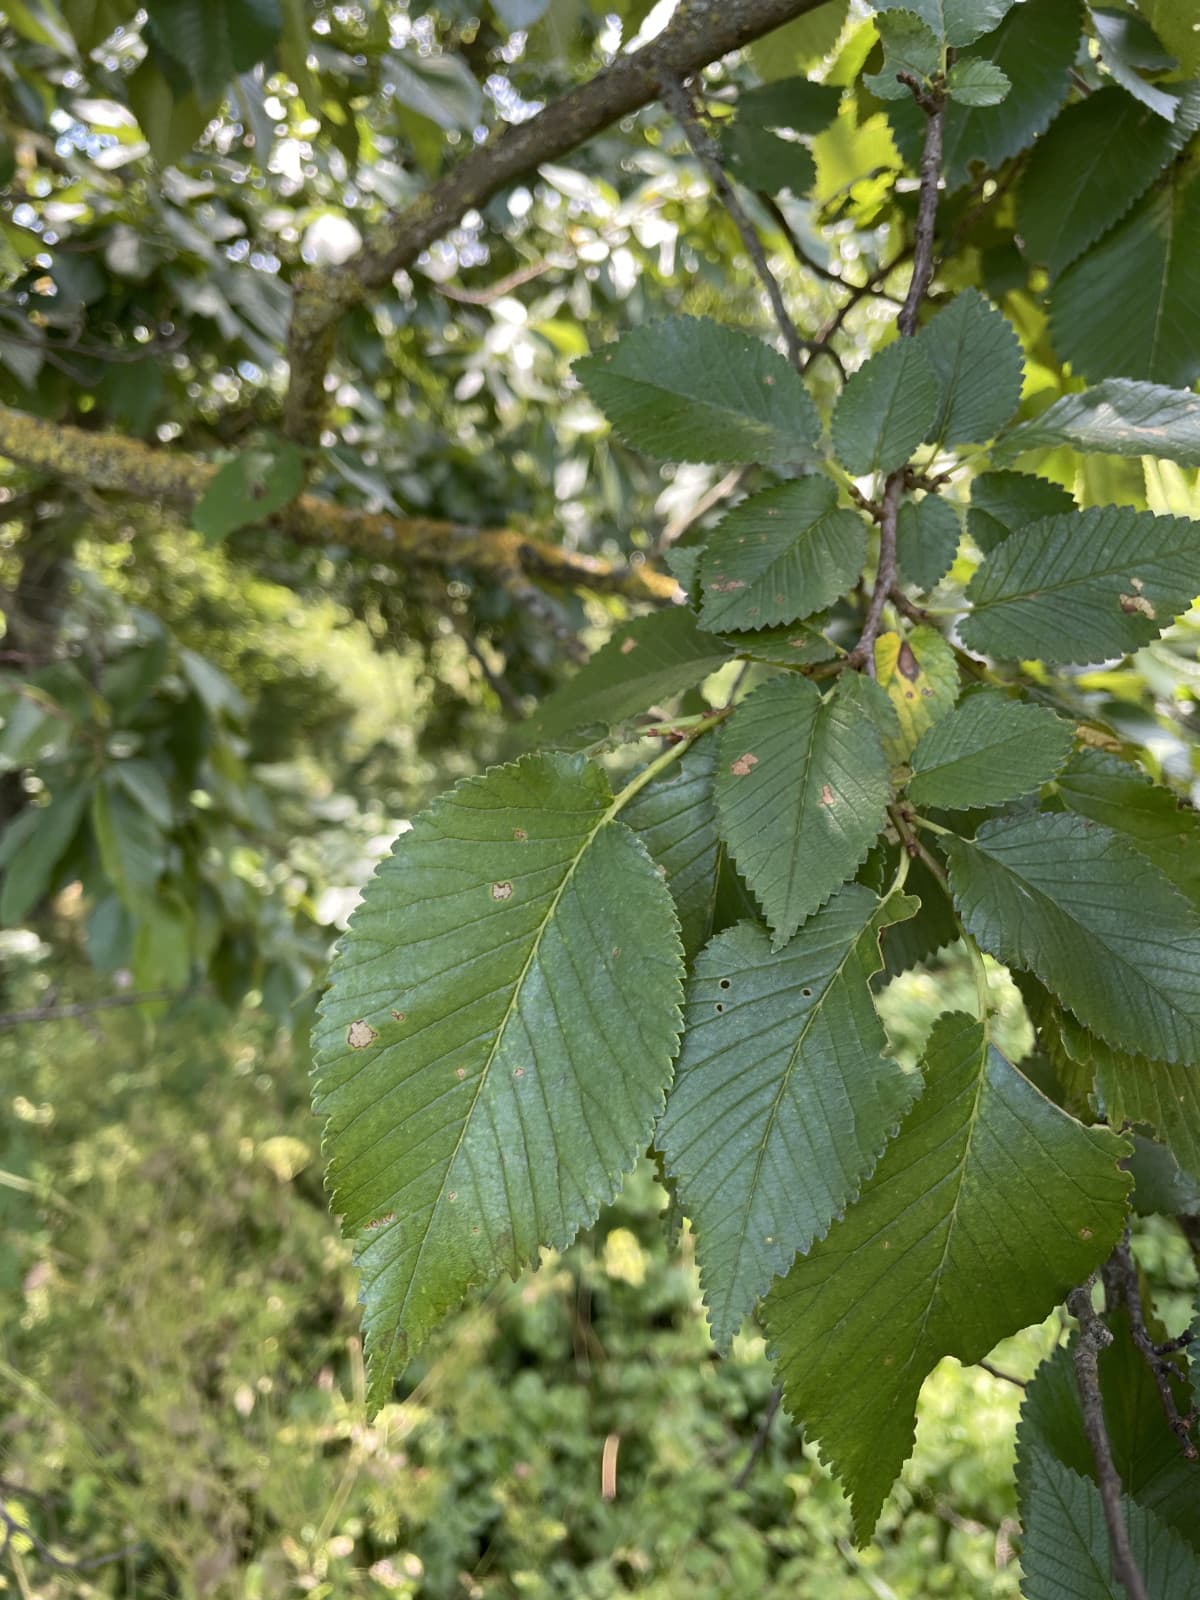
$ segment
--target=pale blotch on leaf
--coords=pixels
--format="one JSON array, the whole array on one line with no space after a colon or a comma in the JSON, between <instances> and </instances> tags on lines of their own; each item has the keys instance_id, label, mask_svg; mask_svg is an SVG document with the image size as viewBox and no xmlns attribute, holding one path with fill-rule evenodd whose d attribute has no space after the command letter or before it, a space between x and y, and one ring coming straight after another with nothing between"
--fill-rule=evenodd
<instances>
[{"instance_id":1,"label":"pale blotch on leaf","mask_svg":"<svg viewBox=\"0 0 1200 1600\"><path fill-rule=\"evenodd\" d=\"M368 1047L377 1037L377 1031L364 1020L353 1021L349 1026L347 1032L347 1044L354 1049L362 1049Z\"/></svg>"},{"instance_id":2,"label":"pale blotch on leaf","mask_svg":"<svg viewBox=\"0 0 1200 1600\"><path fill-rule=\"evenodd\" d=\"M527 831L521 828L513 828L513 839L519 841L525 841L529 838Z\"/></svg>"},{"instance_id":3,"label":"pale blotch on leaf","mask_svg":"<svg viewBox=\"0 0 1200 1600\"><path fill-rule=\"evenodd\" d=\"M832 807L835 803L835 795L830 785L826 784L822 786L820 798L820 804L825 807Z\"/></svg>"},{"instance_id":4,"label":"pale blotch on leaf","mask_svg":"<svg viewBox=\"0 0 1200 1600\"><path fill-rule=\"evenodd\" d=\"M501 881L492 883L491 890L491 897L498 902L507 901L513 894L513 884L509 881Z\"/></svg>"},{"instance_id":5,"label":"pale blotch on leaf","mask_svg":"<svg viewBox=\"0 0 1200 1600\"><path fill-rule=\"evenodd\" d=\"M1152 619L1156 619L1156 610L1154 606L1147 598L1140 594L1131 594L1121 593L1120 598L1120 606L1122 611L1127 614L1140 614Z\"/></svg>"},{"instance_id":6,"label":"pale blotch on leaf","mask_svg":"<svg viewBox=\"0 0 1200 1600\"><path fill-rule=\"evenodd\" d=\"M620 644L620 654L627 655L637 648L637 640L633 637L628 637Z\"/></svg>"},{"instance_id":7,"label":"pale blotch on leaf","mask_svg":"<svg viewBox=\"0 0 1200 1600\"><path fill-rule=\"evenodd\" d=\"M370 1232L379 1229L395 1221L395 1215L394 1211L390 1211L370 1221L365 1225L364 1232Z\"/></svg>"},{"instance_id":8,"label":"pale blotch on leaf","mask_svg":"<svg viewBox=\"0 0 1200 1600\"><path fill-rule=\"evenodd\" d=\"M747 775L758 763L758 757L748 752L737 758L731 763L730 770L733 775L740 776Z\"/></svg>"},{"instance_id":9,"label":"pale blotch on leaf","mask_svg":"<svg viewBox=\"0 0 1200 1600\"><path fill-rule=\"evenodd\" d=\"M394 1009L391 1012L391 1016L398 1022L404 1022L406 1019L406 1012Z\"/></svg>"}]
</instances>

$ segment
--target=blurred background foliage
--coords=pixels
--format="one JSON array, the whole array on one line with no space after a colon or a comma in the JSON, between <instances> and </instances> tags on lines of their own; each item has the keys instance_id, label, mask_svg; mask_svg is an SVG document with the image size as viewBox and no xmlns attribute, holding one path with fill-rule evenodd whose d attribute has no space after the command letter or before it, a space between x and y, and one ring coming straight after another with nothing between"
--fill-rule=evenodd
<instances>
[{"instance_id":1,"label":"blurred background foliage","mask_svg":"<svg viewBox=\"0 0 1200 1600\"><path fill-rule=\"evenodd\" d=\"M627 607L584 589L523 589L472 569L388 561L334 542L298 545L272 526L197 526L158 502L0 461L0 926L0 1587L21 1596L650 1597L1015 1597L1014 1384L947 1363L925 1390L917 1452L873 1546L856 1552L841 1494L772 1403L761 1340L744 1334L729 1363L713 1357L686 1238L668 1248L654 1174L645 1169L573 1249L457 1317L406 1377L407 1392L365 1427L350 1254L327 1211L307 1093L306 1023L332 944L372 863L430 794L504 753L508 728ZM297 465L281 442L290 300L299 275L347 259L388 210L405 205L479 138L584 80L670 11L641 1L287 0L9 0L0 6L0 406L221 461ZM727 481L709 468L658 469L619 444L569 377L570 360L631 326L676 309L763 331L762 296L735 231L665 111L651 105L472 211L338 330L325 434L299 461L313 489L339 506L511 529L615 560L649 560L702 531ZM826 413L846 368L891 333L895 301L862 294L839 319L847 284L888 281L916 204L900 125L860 81L880 53L865 7L832 0L704 76L707 104L801 328L833 340L809 378ZM938 292L984 287L1022 332L1028 411L1075 386L1052 336L1045 271L1017 250L1014 188L962 183L941 208L955 251ZM1194 613L1123 667L1073 678L1069 693L1183 795L1195 791L1200 618ZM1110 501L1167 511L1195 500L1194 471L1062 452L1036 464L1086 505ZM830 86L811 128L786 142L794 184L759 182L772 150L732 116L742 92L799 73ZM913 1060L934 1015L968 985L951 947L891 985L883 1004L896 1049ZM1148 1218L1137 1249L1178 1326L1193 1269L1180 1236ZM1014 1342L996 1360L1021 1377L1058 1336L1053 1325ZM1108 82L1086 39L1074 66L1077 95ZM1029 1033L1014 990L1006 1010L1018 1054ZM1180 61L1194 42L1157 6ZM965 509L969 471L948 495Z\"/></svg>"}]
</instances>

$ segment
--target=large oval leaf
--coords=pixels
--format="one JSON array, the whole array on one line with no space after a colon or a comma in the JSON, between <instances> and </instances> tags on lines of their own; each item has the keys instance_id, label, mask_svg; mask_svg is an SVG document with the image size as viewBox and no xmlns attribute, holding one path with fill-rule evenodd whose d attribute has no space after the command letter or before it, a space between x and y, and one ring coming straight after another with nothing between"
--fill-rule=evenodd
<instances>
[{"instance_id":1,"label":"large oval leaf","mask_svg":"<svg viewBox=\"0 0 1200 1600\"><path fill-rule=\"evenodd\" d=\"M618 821L603 773L577 757L532 756L462 784L419 817L372 879L339 951L315 1035L315 1109L324 1116L333 1206L359 1244L372 1407L386 1400L392 1376L470 1286L525 1266L542 1246L562 1247L598 1213L647 1142L664 1099L679 1028L683 970L677 920L668 891L641 842Z\"/></svg>"}]
</instances>

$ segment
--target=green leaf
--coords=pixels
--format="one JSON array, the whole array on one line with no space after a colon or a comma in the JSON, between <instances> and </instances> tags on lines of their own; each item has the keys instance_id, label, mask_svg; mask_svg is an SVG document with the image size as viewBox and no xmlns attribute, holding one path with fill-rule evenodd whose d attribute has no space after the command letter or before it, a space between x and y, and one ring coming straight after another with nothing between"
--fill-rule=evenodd
<instances>
[{"instance_id":1,"label":"green leaf","mask_svg":"<svg viewBox=\"0 0 1200 1600\"><path fill-rule=\"evenodd\" d=\"M1011 82L1007 76L995 63L977 58L969 59L954 63L947 76L946 87L950 101L969 107L984 107L1000 104L1011 90Z\"/></svg>"},{"instance_id":2,"label":"green leaf","mask_svg":"<svg viewBox=\"0 0 1200 1600\"><path fill-rule=\"evenodd\" d=\"M20 924L48 890L56 867L73 840L89 798L90 787L87 783L62 789L43 807L28 806L5 829L0 858L4 871L3 889L0 893L0 926L11 927Z\"/></svg>"},{"instance_id":3,"label":"green leaf","mask_svg":"<svg viewBox=\"0 0 1200 1600\"><path fill-rule=\"evenodd\" d=\"M837 492L832 482L821 475L788 481L750 497L725 516L709 537L699 568L703 592L701 623L710 632L793 622L825 608L846 592L862 569L866 554L866 525L856 513L836 507Z\"/></svg>"},{"instance_id":4,"label":"green leaf","mask_svg":"<svg viewBox=\"0 0 1200 1600\"><path fill-rule=\"evenodd\" d=\"M1017 225L1025 255L1057 275L1126 214L1179 148L1179 130L1142 106L1120 88L1108 86L1065 108L1033 149L1018 192ZM1064 184L1064 173L1070 173L1070 183Z\"/></svg>"},{"instance_id":5,"label":"green leaf","mask_svg":"<svg viewBox=\"0 0 1200 1600\"><path fill-rule=\"evenodd\" d=\"M797 141L783 138L753 123L745 124L739 118L722 136L720 143L724 164L744 184L757 191L773 194L789 189L796 197L803 197L813 186L816 176L815 161L809 150Z\"/></svg>"},{"instance_id":6,"label":"green leaf","mask_svg":"<svg viewBox=\"0 0 1200 1600\"><path fill-rule=\"evenodd\" d=\"M548 8L549 0L491 0L493 10L506 32L526 31L540 20Z\"/></svg>"},{"instance_id":7,"label":"green leaf","mask_svg":"<svg viewBox=\"0 0 1200 1600\"><path fill-rule=\"evenodd\" d=\"M265 521L292 501L303 487L305 471L303 453L294 445L283 441L270 450L254 449L245 451L224 464L213 477L192 512L192 526L212 542L219 542L238 529Z\"/></svg>"},{"instance_id":8,"label":"green leaf","mask_svg":"<svg viewBox=\"0 0 1200 1600\"><path fill-rule=\"evenodd\" d=\"M454 131L469 132L483 120L484 98L478 83L464 60L456 54L425 55L414 48L390 53L387 58L387 76L399 103L445 132Z\"/></svg>"},{"instance_id":9,"label":"green leaf","mask_svg":"<svg viewBox=\"0 0 1200 1600\"><path fill-rule=\"evenodd\" d=\"M691 608L681 606L640 617L619 626L598 653L570 680L553 691L522 731L527 743L554 738L591 724L617 725L699 683L732 658L733 652L725 642L700 630Z\"/></svg>"},{"instance_id":10,"label":"green leaf","mask_svg":"<svg viewBox=\"0 0 1200 1600\"><path fill-rule=\"evenodd\" d=\"M896 764L905 763L921 736L954 706L959 690L959 672L951 645L938 630L920 625L904 637L891 631L880 635L875 644L876 681L890 699L899 724L899 733L893 736L885 735L884 747L889 760Z\"/></svg>"},{"instance_id":11,"label":"green leaf","mask_svg":"<svg viewBox=\"0 0 1200 1600\"><path fill-rule=\"evenodd\" d=\"M1027 1488L1023 1504L1024 1539L1022 1548L1023 1592L1027 1600L1124 1600L1127 1592L1123 1583L1113 1575L1109 1539L1099 1490L1095 1483L1042 1452L1036 1452L1026 1470ZM1193 1600L1200 1591L1200 1558L1174 1531L1126 1495L1119 1501L1134 1561L1153 1600Z\"/></svg>"},{"instance_id":12,"label":"green leaf","mask_svg":"<svg viewBox=\"0 0 1200 1600\"><path fill-rule=\"evenodd\" d=\"M723 847L718 835L714 785L716 765L715 740L708 736L691 748L683 758L634 797L623 813L623 822L641 838L654 861L662 868L678 913L685 956L690 961L713 934Z\"/></svg>"},{"instance_id":13,"label":"green leaf","mask_svg":"<svg viewBox=\"0 0 1200 1600\"><path fill-rule=\"evenodd\" d=\"M151 760L136 758L116 762L111 769L113 780L143 808L161 830L170 832L174 819L174 811L167 782L161 770Z\"/></svg>"},{"instance_id":14,"label":"green leaf","mask_svg":"<svg viewBox=\"0 0 1200 1600\"><path fill-rule=\"evenodd\" d=\"M1157 37L1171 54L1178 59L1180 69L1185 76L1192 77L1200 72L1200 30L1196 29L1191 7L1179 4L1179 0L1139 0L1139 8Z\"/></svg>"},{"instance_id":15,"label":"green leaf","mask_svg":"<svg viewBox=\"0 0 1200 1600\"><path fill-rule=\"evenodd\" d=\"M1169 460L1186 467L1200 467L1200 396L1156 384L1110 379L1079 393L1064 395L1039 416L1022 423L998 441L993 451L994 461L1013 461L1023 452L1067 446L1085 453L1104 453L1122 456L1147 456Z\"/></svg>"},{"instance_id":16,"label":"green leaf","mask_svg":"<svg viewBox=\"0 0 1200 1600\"><path fill-rule=\"evenodd\" d=\"M1128 213L1127 217L1057 279L1050 298L1050 332L1056 351L1080 375L1093 380L1121 377L1189 388L1200 374L1200 185L1181 170L1173 182L1153 190ZM1121 315L1096 315L1099 305L1120 305Z\"/></svg>"},{"instance_id":17,"label":"green leaf","mask_svg":"<svg viewBox=\"0 0 1200 1600\"><path fill-rule=\"evenodd\" d=\"M737 120L768 128L785 128L799 135L811 136L820 132L836 118L843 90L837 86L815 82L803 77L793 76L781 78L756 88L740 90L736 104Z\"/></svg>"},{"instance_id":18,"label":"green leaf","mask_svg":"<svg viewBox=\"0 0 1200 1600\"><path fill-rule=\"evenodd\" d=\"M993 437L1016 410L1021 396L1023 364L1020 342L1010 322L973 288L960 293L921 330L916 341L923 349L941 389L941 407L926 436L932 442L947 445L985 441Z\"/></svg>"},{"instance_id":19,"label":"green leaf","mask_svg":"<svg viewBox=\"0 0 1200 1600\"><path fill-rule=\"evenodd\" d=\"M870 358L850 378L840 395L832 420L832 442L837 459L856 477L876 472L887 473L904 464L925 437L938 413L939 389L926 353L915 340L900 338Z\"/></svg>"},{"instance_id":20,"label":"green leaf","mask_svg":"<svg viewBox=\"0 0 1200 1600\"><path fill-rule=\"evenodd\" d=\"M644 846L618 821L601 771L575 757L529 757L462 784L419 816L369 883L340 948L314 1036L316 1111L324 1117L333 1206L358 1244L373 1412L388 1398L392 1377L469 1287L528 1264L541 1246L563 1247L596 1216L647 1143L664 1098L676 1045L683 970L674 905Z\"/></svg>"},{"instance_id":21,"label":"green leaf","mask_svg":"<svg viewBox=\"0 0 1200 1600\"><path fill-rule=\"evenodd\" d=\"M1009 10L1000 25L959 56L959 63L976 59L987 60L1003 71L1013 87L1001 105L976 108L950 102L944 110L943 169L948 190L955 190L970 182L975 164L993 173L1007 160L1024 150L1045 130L1068 94L1070 74L1082 33L1082 15L1078 0L1027 0ZM914 103L899 103L888 112L899 145L914 169L918 161L926 117Z\"/></svg>"},{"instance_id":22,"label":"green leaf","mask_svg":"<svg viewBox=\"0 0 1200 1600\"><path fill-rule=\"evenodd\" d=\"M955 48L971 44L982 35L995 29L1012 6L1014 0L874 0L874 10L884 14L879 22L894 20L888 14L898 8L919 17L940 41Z\"/></svg>"},{"instance_id":23,"label":"green leaf","mask_svg":"<svg viewBox=\"0 0 1200 1600\"><path fill-rule=\"evenodd\" d=\"M735 651L751 659L789 666L805 666L834 659L839 652L822 634L816 624L823 619L763 629L722 634L722 638Z\"/></svg>"},{"instance_id":24,"label":"green leaf","mask_svg":"<svg viewBox=\"0 0 1200 1600\"><path fill-rule=\"evenodd\" d=\"M146 810L121 789L110 772L92 793L91 817L104 875L125 905L135 909L151 896L166 865L166 843L160 831Z\"/></svg>"},{"instance_id":25,"label":"green leaf","mask_svg":"<svg viewBox=\"0 0 1200 1600\"><path fill-rule=\"evenodd\" d=\"M925 86L941 70L942 48L930 26L910 9L879 15L876 26L884 52L884 66L878 73L864 75L863 82L872 93L883 99L898 100L911 98L911 88L900 77L901 72Z\"/></svg>"},{"instance_id":26,"label":"green leaf","mask_svg":"<svg viewBox=\"0 0 1200 1600\"><path fill-rule=\"evenodd\" d=\"M636 449L669 460L704 462L795 462L810 459L821 431L818 413L800 377L782 356L762 342L706 319L678 316L637 327L616 343L574 363L574 371L593 401L605 413L618 435Z\"/></svg>"},{"instance_id":27,"label":"green leaf","mask_svg":"<svg viewBox=\"0 0 1200 1600\"><path fill-rule=\"evenodd\" d=\"M1084 1128L1043 1097L989 1042L984 1025L954 1013L939 1018L927 1047L924 1090L853 1207L767 1297L764 1312L786 1403L850 1491L859 1542L869 1539L881 1506L914 1441L916 1402L925 1376L946 1355L977 1363L1001 1339L1042 1318L1103 1260L1123 1230L1128 1179L1116 1166L1131 1146L1106 1130Z\"/></svg>"},{"instance_id":28,"label":"green leaf","mask_svg":"<svg viewBox=\"0 0 1200 1600\"><path fill-rule=\"evenodd\" d=\"M848 884L808 921L783 951L773 953L765 930L747 922L717 936L698 957L685 1008L685 1037L674 1081L656 1138L697 1235L697 1258L715 1343L725 1351L757 1298L851 1201L921 1084L884 1055L886 1040L868 989L868 979L881 968L878 943L881 928L912 914L917 902L902 896L884 904L859 884Z\"/></svg>"},{"instance_id":29,"label":"green leaf","mask_svg":"<svg viewBox=\"0 0 1200 1600\"><path fill-rule=\"evenodd\" d=\"M761 76L768 81L776 81L800 69L806 71L818 66L837 45L845 27L849 10L849 0L827 0L812 10L796 17L751 46L750 55Z\"/></svg>"},{"instance_id":30,"label":"green leaf","mask_svg":"<svg viewBox=\"0 0 1200 1600\"><path fill-rule=\"evenodd\" d=\"M1178 97L1167 89L1148 82L1141 74L1143 70L1158 72L1175 69L1176 63L1170 54L1164 51L1146 22L1132 13L1118 9L1088 5L1101 61L1116 81L1131 95L1168 123L1174 121L1178 107Z\"/></svg>"},{"instance_id":31,"label":"green leaf","mask_svg":"<svg viewBox=\"0 0 1200 1600\"><path fill-rule=\"evenodd\" d=\"M901 577L926 592L931 591L948 572L956 556L961 533L958 514L954 506L936 494L925 494L919 501L907 500L901 505L897 521L897 556Z\"/></svg>"},{"instance_id":32,"label":"green leaf","mask_svg":"<svg viewBox=\"0 0 1200 1600\"><path fill-rule=\"evenodd\" d=\"M924 863L919 858L911 863L905 889L921 900L920 908L914 917L885 931L882 943L886 971L891 976L895 976L929 960L960 937L950 898Z\"/></svg>"},{"instance_id":33,"label":"green leaf","mask_svg":"<svg viewBox=\"0 0 1200 1600\"><path fill-rule=\"evenodd\" d=\"M1126 1121L1151 1127L1168 1146L1182 1170L1200 1180L1200 1075L1193 1064L1175 1065L1127 1055L1100 1044L1095 1057L1096 1082L1110 1122L1116 1125Z\"/></svg>"},{"instance_id":34,"label":"green leaf","mask_svg":"<svg viewBox=\"0 0 1200 1600\"><path fill-rule=\"evenodd\" d=\"M980 551L987 554L1017 529L1041 518L1076 510L1075 502L1069 492L1059 485L1032 475L1011 471L989 471L976 476L971 482L971 499L967 522L968 532Z\"/></svg>"},{"instance_id":35,"label":"green leaf","mask_svg":"<svg viewBox=\"0 0 1200 1600\"><path fill-rule=\"evenodd\" d=\"M42 45L74 59L76 55L75 42L54 0L9 0L5 7L7 20L20 36L36 44Z\"/></svg>"},{"instance_id":36,"label":"green leaf","mask_svg":"<svg viewBox=\"0 0 1200 1600\"><path fill-rule=\"evenodd\" d=\"M1056 789L1066 808L1126 836L1139 852L1163 872L1192 903L1200 909L1200 814L1169 790L1153 782L1144 772L1118 757L1100 751L1088 750L1075 753L1057 780Z\"/></svg>"},{"instance_id":37,"label":"green leaf","mask_svg":"<svg viewBox=\"0 0 1200 1600\"><path fill-rule=\"evenodd\" d=\"M775 949L785 944L799 925L853 874L881 830L890 793L888 770L878 732L836 689L825 698L809 680L791 675L767 681L746 698L719 731L716 789L721 832L775 934Z\"/></svg>"},{"instance_id":38,"label":"green leaf","mask_svg":"<svg viewBox=\"0 0 1200 1600\"><path fill-rule=\"evenodd\" d=\"M944 840L953 892L967 928L992 956L1033 971L1086 1025L1111 1044L1172 1062L1200 1060L1200 916L1166 879L1121 836L1077 816L1035 814L986 822L972 842L956 838Z\"/></svg>"},{"instance_id":39,"label":"green leaf","mask_svg":"<svg viewBox=\"0 0 1200 1600\"><path fill-rule=\"evenodd\" d=\"M1200 523L1110 505L1043 519L1014 533L987 556L966 589L973 609L959 629L967 647L1005 659L1039 659L1049 662L1097 662L1135 650L1160 634L1200 594Z\"/></svg>"},{"instance_id":40,"label":"green leaf","mask_svg":"<svg viewBox=\"0 0 1200 1600\"><path fill-rule=\"evenodd\" d=\"M1033 792L1057 773L1070 754L1074 730L1048 708L1011 700L1000 693L984 692L970 696L924 734L909 759L913 774L906 791L914 805L950 810L981 808L1002 804Z\"/></svg>"},{"instance_id":41,"label":"green leaf","mask_svg":"<svg viewBox=\"0 0 1200 1600\"><path fill-rule=\"evenodd\" d=\"M154 44L170 58L194 86L201 103L214 102L238 74L247 72L268 56L282 35L283 18L279 0L147 0L148 32Z\"/></svg>"}]
</instances>

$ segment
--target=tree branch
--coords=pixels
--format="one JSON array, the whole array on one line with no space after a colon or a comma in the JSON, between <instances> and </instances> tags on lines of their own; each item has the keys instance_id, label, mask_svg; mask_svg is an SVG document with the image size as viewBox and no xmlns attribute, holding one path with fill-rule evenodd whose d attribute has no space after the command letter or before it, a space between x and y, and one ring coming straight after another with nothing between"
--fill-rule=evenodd
<instances>
[{"instance_id":1,"label":"tree branch","mask_svg":"<svg viewBox=\"0 0 1200 1600\"><path fill-rule=\"evenodd\" d=\"M1178 1374L1177 1368L1154 1342L1147 1330L1137 1269L1129 1244L1128 1228L1123 1241L1116 1249L1110 1259L1113 1279L1128 1309L1132 1339L1153 1375L1168 1424L1179 1440L1186 1459L1193 1462L1200 1460L1200 1453L1191 1438L1193 1415L1181 1416L1176 1403L1170 1379Z\"/></svg>"},{"instance_id":2,"label":"tree branch","mask_svg":"<svg viewBox=\"0 0 1200 1600\"><path fill-rule=\"evenodd\" d=\"M500 190L543 162L557 160L622 117L632 114L657 97L667 81L685 77L815 7L821 0L683 0L665 31L640 50L620 56L612 65L521 124L510 124L469 153L403 211L389 216L367 239L359 253L341 266L307 272L296 279L288 349L291 377L285 409L285 432L300 443L312 443L319 437L324 408L324 381L341 318L449 231L469 209L481 207Z\"/></svg>"},{"instance_id":3,"label":"tree branch","mask_svg":"<svg viewBox=\"0 0 1200 1600\"><path fill-rule=\"evenodd\" d=\"M513 574L659 604L672 603L678 588L673 578L646 565L621 566L507 529L487 529L422 517L400 517L348 507L314 495L302 495L270 520L298 544L322 547L333 543L399 566L464 567L509 581ZM164 501L187 509L200 498L217 468L203 458L171 448L156 448L133 439L56 424L0 405L0 456L79 488L117 492L139 500Z\"/></svg>"},{"instance_id":4,"label":"tree branch","mask_svg":"<svg viewBox=\"0 0 1200 1600\"><path fill-rule=\"evenodd\" d=\"M790 361L797 371L803 371L803 350L805 345L788 311L779 285L772 272L762 243L743 207L724 169L718 148L697 115L688 90L680 80L667 80L663 90L664 100L684 133L689 146L708 176L714 190L736 227L770 303L776 323L784 340Z\"/></svg>"},{"instance_id":5,"label":"tree branch","mask_svg":"<svg viewBox=\"0 0 1200 1600\"><path fill-rule=\"evenodd\" d=\"M1098 1365L1099 1351L1112 1342L1112 1334L1091 1303L1094 1275L1086 1284L1074 1290L1068 1298L1068 1308L1080 1324L1073 1351L1077 1383L1080 1393L1083 1422L1097 1468L1098 1484L1109 1540L1113 1574L1123 1586L1130 1600L1149 1600L1144 1581L1133 1556L1122 1508L1122 1485L1113 1458L1105 1420Z\"/></svg>"}]
</instances>

